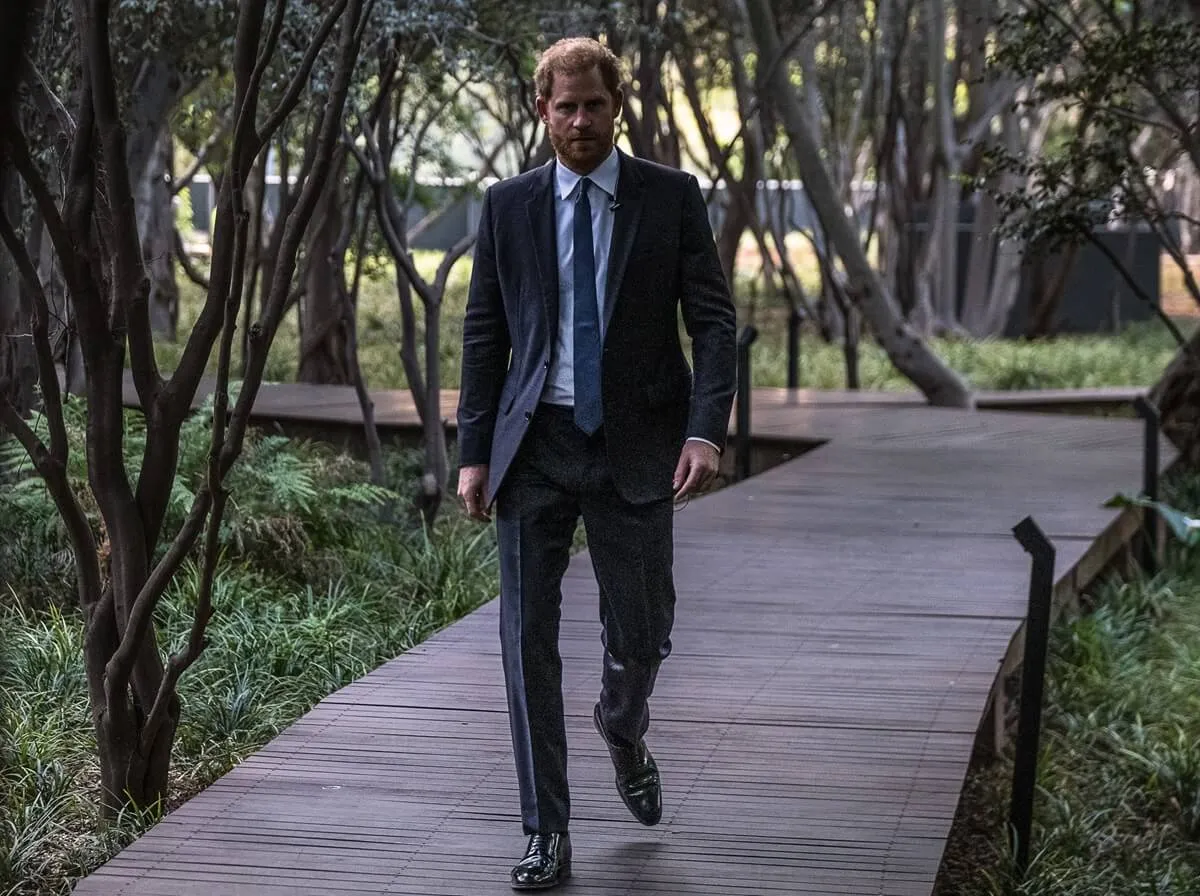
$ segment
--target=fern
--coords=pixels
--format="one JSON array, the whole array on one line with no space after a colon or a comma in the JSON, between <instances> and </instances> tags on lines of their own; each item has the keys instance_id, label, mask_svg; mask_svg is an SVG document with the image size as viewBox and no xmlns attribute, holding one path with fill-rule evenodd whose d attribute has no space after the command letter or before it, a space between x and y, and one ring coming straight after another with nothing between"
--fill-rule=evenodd
<instances>
[{"instance_id":1,"label":"fern","mask_svg":"<svg viewBox=\"0 0 1200 896\"><path fill-rule=\"evenodd\" d=\"M304 580L319 568L335 565L334 556L361 548L365 533L378 523L381 509L400 499L397 491L368 484L366 466L323 445L249 432L240 460L226 477L231 499L219 536L230 557L254 562ZM74 572L70 546L52 499L18 442L0 443L0 480L8 483L0 492L0 586L37 606L69 600ZM210 395L181 428L176 477L172 481L164 530L166 540L179 530L206 478L211 437L212 399ZM63 408L69 442L68 479L98 536L101 519L87 484L84 402L71 397ZM125 464L135 481L142 466L147 434L142 416L131 411L125 416ZM34 420L35 431L47 439L45 420ZM400 462L411 466L411 457Z\"/></svg>"}]
</instances>

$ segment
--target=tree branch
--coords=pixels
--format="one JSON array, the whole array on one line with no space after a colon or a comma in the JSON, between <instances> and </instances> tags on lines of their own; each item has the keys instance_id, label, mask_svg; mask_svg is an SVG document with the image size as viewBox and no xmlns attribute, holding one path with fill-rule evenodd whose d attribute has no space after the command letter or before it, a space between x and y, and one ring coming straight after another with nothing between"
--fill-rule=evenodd
<instances>
[{"instance_id":1,"label":"tree branch","mask_svg":"<svg viewBox=\"0 0 1200 896\"><path fill-rule=\"evenodd\" d=\"M235 92L235 108L237 112L234 123L233 149L231 160L238 191L244 186L250 160L257 156L261 148L260 137L256 129L256 121L262 81L281 32L286 0L276 0L273 16L265 44L259 47L265 2L243 4L238 30L234 66L236 87Z\"/></svg>"},{"instance_id":2,"label":"tree branch","mask_svg":"<svg viewBox=\"0 0 1200 896\"><path fill-rule=\"evenodd\" d=\"M1118 256L1090 228L1083 232L1086 239L1103 255L1108 259L1113 268L1138 299L1147 305L1166 327L1184 351L1191 353L1187 339L1170 317L1131 274Z\"/></svg>"},{"instance_id":3,"label":"tree branch","mask_svg":"<svg viewBox=\"0 0 1200 896\"><path fill-rule=\"evenodd\" d=\"M15 116L10 116L7 125L7 144L11 161L29 189L56 251L63 264L63 274L72 293L81 291L76 268L72 260L75 256L75 248L69 231L51 192L32 157L22 128Z\"/></svg>"},{"instance_id":4,"label":"tree branch","mask_svg":"<svg viewBox=\"0 0 1200 896\"><path fill-rule=\"evenodd\" d=\"M104 170L104 192L111 218L106 229L112 242L113 299L110 310L113 331L119 333L127 329L134 377L144 403L152 400L159 386L159 378L151 340L147 289L144 302L139 297L138 282L145 278L138 234L136 210L126 155L126 140L117 96L109 30L110 0L91 0L91 11L86 13L84 0L77 0L76 9L84 37L82 44L83 62L89 83L96 128L99 134Z\"/></svg>"},{"instance_id":5,"label":"tree branch","mask_svg":"<svg viewBox=\"0 0 1200 896\"><path fill-rule=\"evenodd\" d=\"M45 119L53 123L58 130L57 138L66 146L75 135L76 125L70 113L29 54L22 53L24 66L32 86L36 102Z\"/></svg>"},{"instance_id":6,"label":"tree branch","mask_svg":"<svg viewBox=\"0 0 1200 896\"><path fill-rule=\"evenodd\" d=\"M22 280L32 297L34 306L33 337L46 415L50 433L50 456L65 468L69 448L57 373L49 337L49 306L40 277L24 243L19 239L5 210L0 203L0 239L12 257Z\"/></svg>"},{"instance_id":7,"label":"tree branch","mask_svg":"<svg viewBox=\"0 0 1200 896\"><path fill-rule=\"evenodd\" d=\"M277 106L269 116L260 133L254 155L261 149L296 106L318 56L338 20L346 9L347 0L334 0L311 43L304 57L294 74Z\"/></svg>"},{"instance_id":8,"label":"tree branch","mask_svg":"<svg viewBox=\"0 0 1200 896\"><path fill-rule=\"evenodd\" d=\"M182 190L190 186L196 176L204 165L210 153L225 135L229 128L229 123L226 118L222 118L204 143L198 150L190 167L179 177L172 180L170 191L172 196L178 195Z\"/></svg>"},{"instance_id":9,"label":"tree branch","mask_svg":"<svg viewBox=\"0 0 1200 896\"><path fill-rule=\"evenodd\" d=\"M127 685L133 662L149 630L159 599L191 550L202 529L211 505L211 495L205 487L196 495L188 517L163 558L156 564L134 600L120 644L110 660L107 669L110 676L115 676L118 689Z\"/></svg>"},{"instance_id":10,"label":"tree branch","mask_svg":"<svg viewBox=\"0 0 1200 896\"><path fill-rule=\"evenodd\" d=\"M64 463L51 456L45 446L5 396L6 388L0 388L0 421L23 446L46 486L66 527L73 550L77 581L77 593L81 608L86 611L97 603L103 590L94 536L89 522L70 487Z\"/></svg>"},{"instance_id":11,"label":"tree branch","mask_svg":"<svg viewBox=\"0 0 1200 896\"><path fill-rule=\"evenodd\" d=\"M79 92L77 122L68 163L67 181L69 188L64 200L62 216L72 232L81 235L88 233L96 198L96 166L93 158L95 147L95 116L91 97L92 89L90 79L84 76ZM65 266L67 259L60 257Z\"/></svg>"},{"instance_id":12,"label":"tree branch","mask_svg":"<svg viewBox=\"0 0 1200 896\"><path fill-rule=\"evenodd\" d=\"M177 229L173 229L173 247L176 257L185 273L194 284L207 291L210 287L210 281L200 273L191 260L184 246L181 234Z\"/></svg>"},{"instance_id":13,"label":"tree branch","mask_svg":"<svg viewBox=\"0 0 1200 896\"><path fill-rule=\"evenodd\" d=\"M472 231L463 237L445 253L436 271L432 290L440 303L441 299L445 294L448 278L454 266L473 245L477 237L476 233Z\"/></svg>"},{"instance_id":14,"label":"tree branch","mask_svg":"<svg viewBox=\"0 0 1200 896\"><path fill-rule=\"evenodd\" d=\"M266 0L240 3L234 56L235 96L232 118L234 122L229 168L221 180L214 226L208 292L199 316L190 334L175 370L163 391L164 413L169 414L173 429L182 423L222 328L227 297L235 279L245 273L233 267L240 196L249 176L249 161L258 153L252 150L258 139L254 127L261 81L270 52L281 28L286 0L276 0L276 15L266 47L260 56L259 50Z\"/></svg>"},{"instance_id":15,"label":"tree branch","mask_svg":"<svg viewBox=\"0 0 1200 896\"><path fill-rule=\"evenodd\" d=\"M294 273L300 246L331 168L334 151L339 142L342 118L360 45L361 33L358 27L363 11L363 0L343 0L335 8L347 11L342 17L335 72L328 98L322 111L320 126L314 130L306 152L306 162L312 158L311 168L284 228L279 255L280 260L275 268L256 337L251 340L252 351L239 397L231 418L228 435L221 450L221 472L226 472L240 453L254 400L260 387L266 360L266 351L278 327Z\"/></svg>"},{"instance_id":16,"label":"tree branch","mask_svg":"<svg viewBox=\"0 0 1200 896\"><path fill-rule=\"evenodd\" d=\"M429 283L424 280L417 268L397 229L397 221L403 220L403 211L389 190L376 188L377 209L382 233L391 253L424 304L434 304L436 300Z\"/></svg>"},{"instance_id":17,"label":"tree branch","mask_svg":"<svg viewBox=\"0 0 1200 896\"><path fill-rule=\"evenodd\" d=\"M200 587L187 645L169 658L164 675L142 730L140 745L142 755L149 755L168 713L180 676L200 657L205 645L204 633L213 614L212 596L216 565L218 559L220 522L227 499L227 492L222 488L213 500L205 541ZM213 485L211 473L209 487Z\"/></svg>"}]
</instances>

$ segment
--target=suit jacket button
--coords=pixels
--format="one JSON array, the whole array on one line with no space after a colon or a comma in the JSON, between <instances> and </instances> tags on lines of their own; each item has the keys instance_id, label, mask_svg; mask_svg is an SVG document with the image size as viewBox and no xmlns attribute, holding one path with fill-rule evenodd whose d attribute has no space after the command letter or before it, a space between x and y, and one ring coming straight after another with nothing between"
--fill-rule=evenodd
<instances>
[{"instance_id":1,"label":"suit jacket button","mask_svg":"<svg viewBox=\"0 0 1200 896\"><path fill-rule=\"evenodd\" d=\"M527 421L531 420L532 414L531 412L527 411L525 412L524 413L524 419Z\"/></svg>"}]
</instances>

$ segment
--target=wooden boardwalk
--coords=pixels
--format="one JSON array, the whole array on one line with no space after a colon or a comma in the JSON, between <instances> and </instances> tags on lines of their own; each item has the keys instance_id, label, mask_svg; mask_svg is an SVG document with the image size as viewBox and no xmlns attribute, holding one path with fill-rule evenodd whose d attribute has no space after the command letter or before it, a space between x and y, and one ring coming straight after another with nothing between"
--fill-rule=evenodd
<instances>
[{"instance_id":1,"label":"wooden boardwalk","mask_svg":"<svg viewBox=\"0 0 1200 896\"><path fill-rule=\"evenodd\" d=\"M325 428L362 427L362 414L351 387L297 384L263 384L251 413L255 422L310 424ZM1121 408L1129 405L1146 390L1136 387L1105 387L1081 390L1029 390L1004 392L984 391L976 394L977 407L982 410L1060 411ZM900 391L851 391L763 388L754 390L754 405L832 408L869 408L880 407L927 408L927 403L919 393ZM413 429L419 422L414 402L407 390L383 390L372 393L377 424L382 430ZM441 394L441 415L453 428L458 402L458 390L446 389ZM126 374L124 401L129 408L140 406L131 377ZM195 404L199 403L212 389L215 381L206 377L201 384Z\"/></svg>"},{"instance_id":2,"label":"wooden boardwalk","mask_svg":"<svg viewBox=\"0 0 1200 896\"><path fill-rule=\"evenodd\" d=\"M830 401L770 391L755 394L755 434L826 444L802 457L689 504L677 513L678 624L652 705L651 742L664 778L664 822L649 830L631 820L613 790L611 766L589 720L599 681L597 594L586 555L575 556L566 575L562 644L574 814L575 876L563 893L598 894L915 894L930 894L989 694L1023 616L1029 565L1010 528L1031 513L1057 545L1059 582L1092 575L1130 529L1130 520L1100 506L1114 492L1138 487L1142 428L1133 421L930 409L899 399ZM257 754L172 814L75 889L82 896L234 896L238 894L401 894L483 896L508 892L507 871L522 849L493 603L328 698Z\"/></svg>"}]
</instances>

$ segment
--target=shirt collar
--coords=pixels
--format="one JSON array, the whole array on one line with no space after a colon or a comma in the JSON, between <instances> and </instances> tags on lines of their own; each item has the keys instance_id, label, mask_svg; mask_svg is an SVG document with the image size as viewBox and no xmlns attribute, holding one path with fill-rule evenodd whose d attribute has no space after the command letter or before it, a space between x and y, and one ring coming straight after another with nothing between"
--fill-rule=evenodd
<instances>
[{"instance_id":1,"label":"shirt collar","mask_svg":"<svg viewBox=\"0 0 1200 896\"><path fill-rule=\"evenodd\" d=\"M607 158L595 169L587 175L594 185L605 191L610 198L615 198L617 182L619 171L619 156L615 146ZM556 183L558 195L563 199L567 199L575 189L582 176L569 169L565 165L556 162Z\"/></svg>"}]
</instances>

